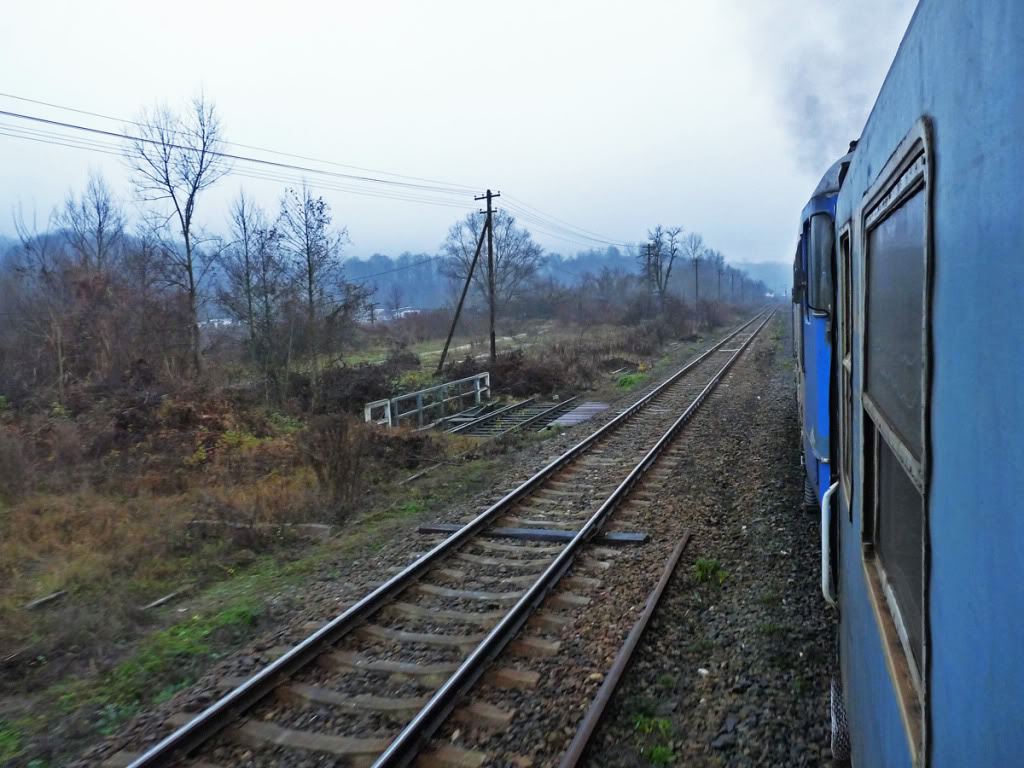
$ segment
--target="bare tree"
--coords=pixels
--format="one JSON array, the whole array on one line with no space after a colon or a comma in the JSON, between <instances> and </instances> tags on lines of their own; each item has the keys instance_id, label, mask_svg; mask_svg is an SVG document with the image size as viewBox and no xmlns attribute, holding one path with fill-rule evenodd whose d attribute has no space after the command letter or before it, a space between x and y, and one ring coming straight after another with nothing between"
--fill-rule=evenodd
<instances>
[{"instance_id":1,"label":"bare tree","mask_svg":"<svg viewBox=\"0 0 1024 768\"><path fill-rule=\"evenodd\" d=\"M510 302L520 297L543 261L543 248L532 240L532 236L527 229L517 226L515 218L505 210L499 210L493 214L494 264L495 297L498 312ZM466 280L484 221L473 214L468 214L465 218L453 225L441 247L442 254L446 257L440 271L455 284ZM481 257L473 274L472 282L485 304L488 296L488 273L486 258Z\"/></svg>"},{"instance_id":2,"label":"bare tree","mask_svg":"<svg viewBox=\"0 0 1024 768\"><path fill-rule=\"evenodd\" d=\"M393 320L397 319L400 315L402 307L403 292L401 287L397 282L393 282L390 286L387 299L387 307Z\"/></svg>"},{"instance_id":3,"label":"bare tree","mask_svg":"<svg viewBox=\"0 0 1024 768\"><path fill-rule=\"evenodd\" d=\"M706 250L704 240L701 234L697 232L691 232L687 234L682 243L682 250L686 257L693 262L694 270L694 291L695 299L694 303L695 311L695 324L694 331L696 332L699 325L699 267Z\"/></svg>"},{"instance_id":4,"label":"bare tree","mask_svg":"<svg viewBox=\"0 0 1024 768\"><path fill-rule=\"evenodd\" d=\"M194 376L201 373L200 330L198 320L201 284L215 261L200 252L201 240L195 226L196 205L201 194L230 170L221 153L223 142L222 128L213 104L201 95L192 100L184 115L178 115L165 106L143 111L133 129L136 138L130 139L125 149L125 156L136 191L141 200L160 204L164 209L154 221L161 231L173 221L181 236L181 247L168 250L167 278L170 283L180 288L186 295L191 333L190 349Z\"/></svg>"},{"instance_id":5,"label":"bare tree","mask_svg":"<svg viewBox=\"0 0 1024 768\"><path fill-rule=\"evenodd\" d=\"M724 255L718 250L709 249L707 252L707 260L717 274L718 286L718 299L720 302L722 297L721 286L721 279L725 266L725 262Z\"/></svg>"},{"instance_id":6,"label":"bare tree","mask_svg":"<svg viewBox=\"0 0 1024 768\"><path fill-rule=\"evenodd\" d=\"M96 170L90 170L85 192L78 199L70 192L57 221L68 243L77 257L80 265L85 269L103 271L114 266L124 234L124 216L120 205L113 195L101 173Z\"/></svg>"},{"instance_id":7,"label":"bare tree","mask_svg":"<svg viewBox=\"0 0 1024 768\"><path fill-rule=\"evenodd\" d=\"M313 393L310 408L314 408L319 377L320 356L324 351L322 347L321 318L331 298L330 293L341 280L341 249L348 240L347 228L333 228L329 204L321 197L314 198L309 186L304 183L300 190L287 189L281 201L280 225L283 245L292 256L294 279L302 295L306 318L307 348L311 362Z\"/></svg>"},{"instance_id":8,"label":"bare tree","mask_svg":"<svg viewBox=\"0 0 1024 768\"><path fill-rule=\"evenodd\" d=\"M267 229L266 216L263 210L246 199L244 190L240 190L230 210L229 230L231 239L221 254L221 266L225 279L224 287L218 291L218 301L233 319L245 324L249 335L250 353L255 351L257 332L258 276L257 233Z\"/></svg>"}]
</instances>

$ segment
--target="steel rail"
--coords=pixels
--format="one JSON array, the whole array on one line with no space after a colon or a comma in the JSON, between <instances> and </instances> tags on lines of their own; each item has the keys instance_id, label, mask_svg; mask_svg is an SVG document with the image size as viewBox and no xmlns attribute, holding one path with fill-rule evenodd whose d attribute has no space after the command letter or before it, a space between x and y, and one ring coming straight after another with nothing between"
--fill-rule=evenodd
<instances>
[{"instance_id":1,"label":"steel rail","mask_svg":"<svg viewBox=\"0 0 1024 768\"><path fill-rule=\"evenodd\" d=\"M502 433L503 434L515 430L524 429L540 420L557 411L566 407L578 399L580 395L576 395L551 407L518 424Z\"/></svg>"},{"instance_id":2,"label":"steel rail","mask_svg":"<svg viewBox=\"0 0 1024 768\"><path fill-rule=\"evenodd\" d=\"M422 744L434 733L455 706L457 701L476 681L483 672L486 664L497 656L509 641L513 638L535 609L572 564L577 553L588 540L600 530L605 520L643 474L653 464L679 431L689 420L724 375L774 314L772 309L762 322L731 356L693 401L596 511L520 599L454 672L373 764L370 768L403 768L416 757Z\"/></svg>"},{"instance_id":3,"label":"steel rail","mask_svg":"<svg viewBox=\"0 0 1024 768\"><path fill-rule=\"evenodd\" d=\"M637 620L616 656L601 685L592 703L581 722L573 739L557 768L575 768L600 720L602 715L630 661L652 615L673 573L692 534L687 531L677 544L666 562L660 579L649 595L643 612Z\"/></svg>"},{"instance_id":4,"label":"steel rail","mask_svg":"<svg viewBox=\"0 0 1024 768\"><path fill-rule=\"evenodd\" d=\"M495 418L502 414L527 406L535 400L535 396L522 401L508 405L450 429L446 430L447 433L454 434L466 429L479 425Z\"/></svg>"},{"instance_id":5,"label":"steel rail","mask_svg":"<svg viewBox=\"0 0 1024 768\"><path fill-rule=\"evenodd\" d=\"M382 584L236 688L226 694L131 762L126 768L148 768L163 764L176 756L189 753L274 690L282 681L316 659L322 648L334 644L357 626L359 621L380 609L388 598L406 588L410 582L431 567L435 561L473 536L503 510L531 492L550 475L581 454L606 433L618 427L686 373L719 349L770 310L765 309L731 332L707 351L691 361L616 417L552 461L456 532Z\"/></svg>"}]
</instances>

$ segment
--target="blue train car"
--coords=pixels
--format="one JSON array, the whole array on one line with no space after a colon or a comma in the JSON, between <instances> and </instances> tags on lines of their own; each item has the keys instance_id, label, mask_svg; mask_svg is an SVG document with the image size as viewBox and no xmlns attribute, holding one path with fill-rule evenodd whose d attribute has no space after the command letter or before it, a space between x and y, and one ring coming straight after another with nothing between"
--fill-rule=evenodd
<instances>
[{"instance_id":1,"label":"blue train car","mask_svg":"<svg viewBox=\"0 0 1024 768\"><path fill-rule=\"evenodd\" d=\"M847 726L854 766L1024 766L1024 477L1024 360L1021 309L1024 304L1024 95L1024 3L1014 0L920 2L845 172L835 205L832 337L831 418L836 474L822 501L823 591L838 606L841 691L834 704L840 736Z\"/></svg>"},{"instance_id":2,"label":"blue train car","mask_svg":"<svg viewBox=\"0 0 1024 768\"><path fill-rule=\"evenodd\" d=\"M852 155L848 154L839 160L825 173L802 212L798 245L794 262L793 317L798 384L797 392L805 468L805 505L817 508L826 489L832 484L831 407L833 364L832 324L835 317L833 284L834 216L840 185Z\"/></svg>"}]
</instances>

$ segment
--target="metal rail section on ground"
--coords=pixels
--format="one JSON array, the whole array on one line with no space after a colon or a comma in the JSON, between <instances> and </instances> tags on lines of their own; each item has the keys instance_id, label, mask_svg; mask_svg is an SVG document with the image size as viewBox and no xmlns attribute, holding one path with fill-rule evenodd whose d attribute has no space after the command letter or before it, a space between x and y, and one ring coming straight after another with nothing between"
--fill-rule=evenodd
<instances>
[{"instance_id":1,"label":"metal rail section on ground","mask_svg":"<svg viewBox=\"0 0 1024 768\"><path fill-rule=\"evenodd\" d=\"M558 417L579 398L575 396L567 400L559 402L547 402L537 403L533 398L510 405L447 430L448 432L487 438L494 437L529 427L542 428Z\"/></svg>"},{"instance_id":2,"label":"metal rail section on ground","mask_svg":"<svg viewBox=\"0 0 1024 768\"><path fill-rule=\"evenodd\" d=\"M602 427L566 451L457 531L278 658L131 762L127 768L150 768L187 754L237 719L240 715L358 626L442 558L468 541L502 513L543 483L549 476L585 452L600 439L627 421L685 374L759 319L764 319L707 384L675 422L608 497L534 583L376 760L373 767L406 766L451 710L457 700L482 673L484 664L499 653L571 564L580 548L601 529L601 525L642 475L646 472L774 313L765 309L693 360Z\"/></svg>"},{"instance_id":3,"label":"metal rail section on ground","mask_svg":"<svg viewBox=\"0 0 1024 768\"><path fill-rule=\"evenodd\" d=\"M366 404L364 408L365 421L392 427L400 426L404 418L421 428L432 426L447 415L448 404L458 402L457 409L462 409L465 404L465 398L472 398L474 406L480 406L485 398L490 400L491 390L488 371L468 377L448 382L391 398L371 402ZM405 404L412 401L413 407L402 410ZM379 413L383 408L383 416L374 416L375 411ZM455 395L449 395L453 390Z\"/></svg>"}]
</instances>

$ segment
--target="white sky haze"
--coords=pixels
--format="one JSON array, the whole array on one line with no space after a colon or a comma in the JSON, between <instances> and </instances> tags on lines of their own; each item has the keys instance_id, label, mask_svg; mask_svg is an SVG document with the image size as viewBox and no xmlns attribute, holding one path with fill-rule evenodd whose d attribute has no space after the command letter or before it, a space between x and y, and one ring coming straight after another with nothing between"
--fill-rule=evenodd
<instances>
[{"instance_id":1,"label":"white sky haze","mask_svg":"<svg viewBox=\"0 0 1024 768\"><path fill-rule=\"evenodd\" d=\"M614 240L638 241L657 223L698 230L731 261L785 261L791 257L799 212L822 172L859 132L913 11L913 0L872 0L847 8L823 3L748 0L648 2L228 2L114 2L6 3L4 44L0 48L0 92L132 119L142 106L163 102L178 107L201 88L215 102L228 140L381 170L502 190L549 214ZM68 191L83 189L89 167L98 167L126 202L132 195L124 165L115 157L0 135L0 234L12 235L11 210L19 204L43 220ZM452 221L478 205L468 195L447 207L321 190L352 239L349 255L436 250ZM212 231L225 231L228 202L240 186L273 212L284 183L228 176L199 203L199 220ZM122 124L1 97L0 109L117 130ZM548 249L569 254L589 245L538 232L534 235ZM0 133L25 124L0 116Z\"/></svg>"}]
</instances>

